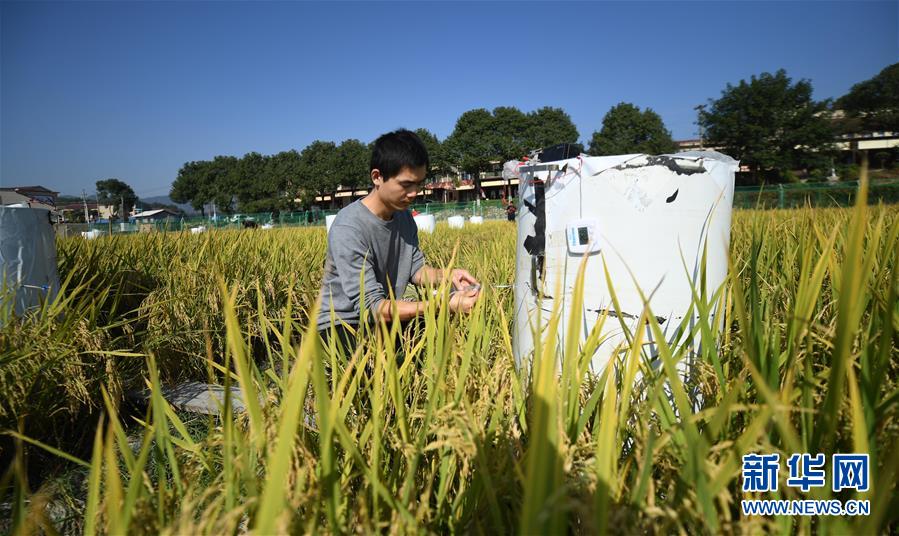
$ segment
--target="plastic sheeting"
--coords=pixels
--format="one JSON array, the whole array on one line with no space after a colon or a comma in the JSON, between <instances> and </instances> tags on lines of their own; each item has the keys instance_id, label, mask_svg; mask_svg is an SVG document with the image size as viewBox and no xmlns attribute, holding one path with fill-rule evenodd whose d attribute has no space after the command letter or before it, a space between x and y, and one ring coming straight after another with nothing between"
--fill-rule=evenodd
<instances>
[{"instance_id":1,"label":"plastic sheeting","mask_svg":"<svg viewBox=\"0 0 899 536\"><path fill-rule=\"evenodd\" d=\"M428 214L420 214L413 217L419 232L433 233L436 227L436 219L434 215Z\"/></svg>"},{"instance_id":2,"label":"plastic sheeting","mask_svg":"<svg viewBox=\"0 0 899 536\"><path fill-rule=\"evenodd\" d=\"M506 163L504 171L521 175L516 262L514 355L519 366L532 358L534 333L542 333L555 307L562 309L558 343L565 341L571 316L571 296L581 262L586 260L583 308L578 313L581 343L603 315L607 316L600 335L604 341L593 356L590 369L599 374L617 349L627 343L622 323L633 333L644 307L641 290L669 343L683 344L685 335L676 329L689 313L694 291L712 297L726 278L736 160L712 151L655 156L629 155L598 157L585 156L549 163ZM707 247L705 289L700 288L703 249ZM607 268L619 304L616 311L604 272ZM651 333L647 332L647 354L654 359L656 351ZM691 327L695 319L686 320Z\"/></svg>"},{"instance_id":3,"label":"plastic sheeting","mask_svg":"<svg viewBox=\"0 0 899 536\"><path fill-rule=\"evenodd\" d=\"M2 306L6 309L3 316L7 316L11 304L17 315L21 315L29 309L38 306L41 300L54 299L59 289L59 281L57 270L55 235L48 210L16 207L0 207L0 271L3 277L2 289L10 295L2 297Z\"/></svg>"}]
</instances>

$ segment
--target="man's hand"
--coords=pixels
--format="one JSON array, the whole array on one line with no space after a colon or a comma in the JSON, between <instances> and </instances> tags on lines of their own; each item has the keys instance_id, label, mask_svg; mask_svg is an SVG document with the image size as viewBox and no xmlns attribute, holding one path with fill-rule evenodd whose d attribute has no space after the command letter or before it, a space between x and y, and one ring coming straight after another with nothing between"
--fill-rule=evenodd
<instances>
[{"instance_id":1,"label":"man's hand","mask_svg":"<svg viewBox=\"0 0 899 536\"><path fill-rule=\"evenodd\" d=\"M430 284L438 286L448 275L455 291L464 290L472 290L472 287L480 287L479 282L466 269L455 269L448 273L444 270L425 265L412 276L411 281L414 285L422 286Z\"/></svg>"},{"instance_id":2,"label":"man's hand","mask_svg":"<svg viewBox=\"0 0 899 536\"><path fill-rule=\"evenodd\" d=\"M465 269L453 269L450 275L453 287L456 291L473 290L471 287L480 287L480 283Z\"/></svg>"},{"instance_id":3,"label":"man's hand","mask_svg":"<svg viewBox=\"0 0 899 536\"><path fill-rule=\"evenodd\" d=\"M469 313L479 298L479 290L469 290L467 291L458 291L451 294L449 301L449 307L452 312L457 313Z\"/></svg>"}]
</instances>

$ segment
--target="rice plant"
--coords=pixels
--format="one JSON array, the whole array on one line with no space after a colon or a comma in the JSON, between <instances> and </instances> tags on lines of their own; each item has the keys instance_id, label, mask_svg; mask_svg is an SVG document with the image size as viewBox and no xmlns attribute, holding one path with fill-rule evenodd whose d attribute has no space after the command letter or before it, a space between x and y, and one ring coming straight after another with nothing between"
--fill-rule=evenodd
<instances>
[{"instance_id":1,"label":"rice plant","mask_svg":"<svg viewBox=\"0 0 899 536\"><path fill-rule=\"evenodd\" d=\"M728 282L718 295L694 297L703 352L688 382L681 381L677 367L694 349L687 345L656 344L661 367L649 367L641 328L600 376L585 367L598 343L598 329L556 344L552 335L561 312L550 313L548 331L529 366L516 370L511 349L511 290L514 261L514 227L498 222L423 237L422 246L431 264L468 267L485 285L483 298L468 316L446 314L447 288L436 288L420 333L403 332L399 324L365 327L349 356L322 346L307 324L314 317L325 244L324 230L224 231L195 236L162 234L59 243L61 272L86 290L113 289L95 305L37 314L39 320L75 337L74 318L97 318L82 330L107 336L96 344L118 373L88 388L104 411L87 450L72 457L65 444L42 442L10 424L13 455L47 448L82 470L83 482L73 491L84 504L73 530L88 533L486 532L557 533L883 533L897 530L896 496L897 462L888 447L898 441L899 355L898 209L860 205L854 208L735 212ZM783 459L795 452L870 452L873 483L865 494L835 494L823 487L804 494L783 485L768 498L870 498L871 514L859 517L748 517L740 511L740 499L757 497L740 488L741 457L748 453L779 453ZM246 410L238 412L227 394L219 416L199 417L177 413L161 396L164 382L188 377L241 388ZM22 463L15 462L3 478L15 531L53 528L50 504L61 495L46 483L32 490ZM151 400L138 416L122 414L121 391L145 384ZM24 323L3 327L4 350L18 347ZM664 342L652 311L645 309L639 323ZM723 330L709 319L713 303L724 311ZM615 283L579 280L572 299L582 300L583 285Z\"/></svg>"}]
</instances>

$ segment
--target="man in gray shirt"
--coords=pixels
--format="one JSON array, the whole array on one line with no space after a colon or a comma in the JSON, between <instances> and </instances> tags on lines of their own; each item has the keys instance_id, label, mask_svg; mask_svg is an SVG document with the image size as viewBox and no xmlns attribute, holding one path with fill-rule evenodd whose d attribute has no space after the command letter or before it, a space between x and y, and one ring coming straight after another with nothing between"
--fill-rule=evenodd
<instances>
[{"instance_id":1,"label":"man in gray shirt","mask_svg":"<svg viewBox=\"0 0 899 536\"><path fill-rule=\"evenodd\" d=\"M392 321L394 312L402 323L420 316L426 309L426 302L394 299L402 296L408 283L416 285L438 284L449 276L455 290L448 303L452 312L468 312L479 297L479 282L465 269L455 269L450 272L428 266L419 247L416 223L408 209L422 187L429 165L427 149L415 133L402 129L379 136L373 147L370 168L373 189L365 198L353 202L338 213L328 234L328 248L321 290L321 307L317 320L317 327L324 340L330 339L332 327L343 346L351 348L354 338L346 326L356 327L360 323L363 306L368 312L368 319ZM332 326L332 310L336 321Z\"/></svg>"}]
</instances>

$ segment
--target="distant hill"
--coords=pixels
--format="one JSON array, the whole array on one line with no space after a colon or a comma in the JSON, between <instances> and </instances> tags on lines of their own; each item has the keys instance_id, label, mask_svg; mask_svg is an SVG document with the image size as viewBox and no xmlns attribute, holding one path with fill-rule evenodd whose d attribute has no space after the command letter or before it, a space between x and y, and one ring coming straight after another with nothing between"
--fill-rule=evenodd
<instances>
[{"instance_id":1,"label":"distant hill","mask_svg":"<svg viewBox=\"0 0 899 536\"><path fill-rule=\"evenodd\" d=\"M198 213L190 204L181 204L173 202L168 196L164 195L163 196L159 196L140 198L140 202L142 206L145 204L153 204L175 206L184 213L188 215L192 215Z\"/></svg>"},{"instance_id":2,"label":"distant hill","mask_svg":"<svg viewBox=\"0 0 899 536\"><path fill-rule=\"evenodd\" d=\"M139 198L140 207L146 210L154 208L161 208L165 204L168 208L177 207L180 211L186 215L193 215L198 214L198 211L194 210L192 206L188 204L179 204L174 202L167 196L155 196L153 197ZM62 205L82 202L81 196L68 195L62 194L57 197L57 205ZM95 199L94 197L88 197L87 202L93 203Z\"/></svg>"},{"instance_id":3,"label":"distant hill","mask_svg":"<svg viewBox=\"0 0 899 536\"><path fill-rule=\"evenodd\" d=\"M61 194L57 196L56 203L57 201L57 206L75 203L81 203L82 201L81 196L74 196Z\"/></svg>"}]
</instances>

